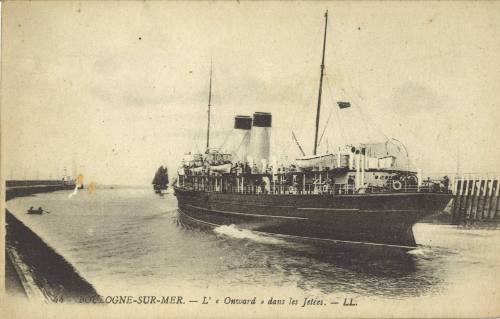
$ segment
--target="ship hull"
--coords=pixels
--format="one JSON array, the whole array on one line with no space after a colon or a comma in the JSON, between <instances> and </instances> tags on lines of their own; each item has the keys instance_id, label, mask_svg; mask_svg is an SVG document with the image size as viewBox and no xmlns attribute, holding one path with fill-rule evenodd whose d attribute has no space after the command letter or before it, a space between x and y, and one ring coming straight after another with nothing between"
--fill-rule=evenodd
<instances>
[{"instance_id":1,"label":"ship hull","mask_svg":"<svg viewBox=\"0 0 500 319\"><path fill-rule=\"evenodd\" d=\"M379 194L339 195L301 195L243 194L197 191L175 188L180 216L185 221L196 221L210 226L229 225L233 224L241 228L261 232L322 240L331 240L340 242L394 246L413 248L416 244L412 229L415 223L426 216L442 211L452 197L448 194L430 193L401 193Z\"/></svg>"}]
</instances>

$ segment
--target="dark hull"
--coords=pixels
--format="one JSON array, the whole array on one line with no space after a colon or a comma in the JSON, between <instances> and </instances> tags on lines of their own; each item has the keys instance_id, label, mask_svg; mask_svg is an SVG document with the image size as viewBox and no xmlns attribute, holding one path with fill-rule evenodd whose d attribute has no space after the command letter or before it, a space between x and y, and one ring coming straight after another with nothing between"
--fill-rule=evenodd
<instances>
[{"instance_id":1,"label":"dark hull","mask_svg":"<svg viewBox=\"0 0 500 319\"><path fill-rule=\"evenodd\" d=\"M262 232L323 240L331 240L349 243L401 246L411 248L416 246L412 228L415 223L426 216L442 211L451 198L451 194L433 193L404 193L345 195L263 195L194 191L175 187L181 219L199 222L212 226L227 225L233 224L241 228Z\"/></svg>"},{"instance_id":2,"label":"dark hull","mask_svg":"<svg viewBox=\"0 0 500 319\"><path fill-rule=\"evenodd\" d=\"M36 215L42 215L43 213L44 212L36 211L30 211L28 210L27 214Z\"/></svg>"}]
</instances>

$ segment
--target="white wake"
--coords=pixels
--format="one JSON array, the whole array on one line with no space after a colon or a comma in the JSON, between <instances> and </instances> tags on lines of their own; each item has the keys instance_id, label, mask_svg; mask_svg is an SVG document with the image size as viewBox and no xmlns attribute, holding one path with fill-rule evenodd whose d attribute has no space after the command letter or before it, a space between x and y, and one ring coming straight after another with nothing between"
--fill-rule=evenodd
<instances>
[{"instance_id":1,"label":"white wake","mask_svg":"<svg viewBox=\"0 0 500 319\"><path fill-rule=\"evenodd\" d=\"M281 239L266 235L254 232L250 230L246 229L241 229L233 224L230 225L223 225L215 228L214 230L217 234L240 239L247 239L258 242L262 243L271 244L281 244L286 242Z\"/></svg>"}]
</instances>

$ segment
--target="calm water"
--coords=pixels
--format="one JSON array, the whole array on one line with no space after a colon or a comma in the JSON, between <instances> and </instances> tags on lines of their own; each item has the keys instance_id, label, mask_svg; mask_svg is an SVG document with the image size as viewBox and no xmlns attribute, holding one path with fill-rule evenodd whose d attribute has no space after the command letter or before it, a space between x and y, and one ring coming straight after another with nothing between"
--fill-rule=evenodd
<instances>
[{"instance_id":1,"label":"calm water","mask_svg":"<svg viewBox=\"0 0 500 319\"><path fill-rule=\"evenodd\" d=\"M263 294L281 292L287 295L305 295L344 296L375 300L450 297L458 301L464 293L476 288L481 298L495 297L500 271L496 255L499 250L500 232L493 230L468 230L442 225L418 224L414 227L417 242L422 246L402 257L393 258L369 256L364 253L342 253L333 246L316 247L307 243L290 242L281 238L260 235L228 225L219 227L213 231L203 231L182 227L177 220L176 199L171 193L160 198L149 189L98 189L93 195L81 190L76 196L69 198L70 192L64 191L14 199L7 203L7 208L70 262L102 295L160 293L167 295L182 290L202 295L207 291L220 291L245 296L245 291L257 291ZM26 209L41 206L52 213L41 215L26 215Z\"/></svg>"}]
</instances>

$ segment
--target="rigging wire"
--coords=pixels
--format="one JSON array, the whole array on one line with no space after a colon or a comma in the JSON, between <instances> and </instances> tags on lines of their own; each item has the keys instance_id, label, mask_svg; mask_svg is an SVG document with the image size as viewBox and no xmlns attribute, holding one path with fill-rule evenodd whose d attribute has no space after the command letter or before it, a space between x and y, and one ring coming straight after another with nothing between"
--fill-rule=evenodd
<instances>
[{"instance_id":1,"label":"rigging wire","mask_svg":"<svg viewBox=\"0 0 500 319\"><path fill-rule=\"evenodd\" d=\"M359 99L346 92L346 90L342 89L346 96L352 102L351 104L356 107L357 111L361 115L362 119L367 127L370 127L376 131L385 138L386 141L390 139L374 121L368 116L366 114L363 110L361 100L365 100L359 95L359 91L357 95ZM357 92L354 88L352 82L352 77L347 76L349 77L345 77L347 81L347 85L349 86L351 92ZM340 65L350 65L348 64L344 55L340 55L337 57ZM359 71L358 73L358 79L359 77Z\"/></svg>"},{"instance_id":2,"label":"rigging wire","mask_svg":"<svg viewBox=\"0 0 500 319\"><path fill-rule=\"evenodd\" d=\"M219 89L217 73L213 71L212 76L212 86L211 103L212 101L211 107L212 105L211 113L212 121L215 125L215 123L219 123L222 121L216 119L221 117L217 116L217 112L213 112L218 108L213 108L214 105L217 105L219 107L224 104L223 103L221 98L223 95L218 93L220 93ZM232 135L233 131L229 130L224 139L218 148L214 148L220 152L221 150L225 145L231 135ZM214 126L214 131L216 131L216 129ZM216 102L218 103L214 103L214 101Z\"/></svg>"},{"instance_id":3,"label":"rigging wire","mask_svg":"<svg viewBox=\"0 0 500 319\"><path fill-rule=\"evenodd\" d=\"M199 148L196 137L194 139L196 151L197 153L201 153L199 150Z\"/></svg>"},{"instance_id":4,"label":"rigging wire","mask_svg":"<svg viewBox=\"0 0 500 319\"><path fill-rule=\"evenodd\" d=\"M356 102L356 103L358 114L360 114L362 118L366 125L372 127L370 128L374 129L385 138L385 148L386 154L389 154L388 143L394 144L395 143L391 142L392 139L385 134L379 127L379 126L371 120L372 119L365 114L361 106L362 103L358 103ZM352 91L354 91L351 80L349 79L348 78L349 85ZM358 98L354 97L354 98L349 94L345 93L349 96L350 99L354 99L357 101L361 101ZM409 161L409 158L407 150L406 152L407 156L407 160ZM399 142L405 147L406 151L406 147L403 143ZM358 96L362 99L359 95L359 93L358 92Z\"/></svg>"},{"instance_id":5,"label":"rigging wire","mask_svg":"<svg viewBox=\"0 0 500 319\"><path fill-rule=\"evenodd\" d=\"M291 120L284 122L287 124L287 128L292 127L299 127L303 130L296 130L297 135L303 135L303 131L306 127L302 125L304 121L303 118L303 114L308 114L306 107L309 108L311 104L311 101L314 101L314 97L317 92L313 90L302 90L301 95L303 103L300 104L298 109L292 112L292 116L287 116L286 118ZM309 81L312 81L312 72L311 74L311 78L305 77L298 77L295 75L304 74L308 74L307 70L311 70L312 63L309 55L305 56L301 63L301 67L295 72L288 76L288 78L293 78L304 79L297 82L298 87L306 88L310 87L306 84L301 83L309 83ZM318 39L323 39L323 30L324 26L322 24L318 24L315 28L316 30L311 34L318 35ZM283 143L287 146L281 148L282 150L281 154L287 154L292 144L295 143ZM295 125L298 117L300 117L300 125ZM318 43L322 43L320 40ZM293 138L290 139L293 142ZM278 143L278 147L280 146Z\"/></svg>"},{"instance_id":6,"label":"rigging wire","mask_svg":"<svg viewBox=\"0 0 500 319\"><path fill-rule=\"evenodd\" d=\"M292 129L292 136L301 153L302 153L302 156L305 156L306 155L301 146L294 133Z\"/></svg>"},{"instance_id":7,"label":"rigging wire","mask_svg":"<svg viewBox=\"0 0 500 319\"><path fill-rule=\"evenodd\" d=\"M345 143L346 140L345 135L345 131L343 127L341 118L340 117L340 111L335 107L335 103L334 96L330 81L327 73L326 72L325 76L329 91L328 89L329 94L330 92L330 97L332 100L333 104L332 108L335 109L337 117L336 115L336 117L337 123L340 129L340 137L342 141L339 144Z\"/></svg>"},{"instance_id":8,"label":"rigging wire","mask_svg":"<svg viewBox=\"0 0 500 319\"><path fill-rule=\"evenodd\" d=\"M323 129L322 133L318 142L318 145L320 145L322 141L322 139L327 127L328 127L328 124L330 120L331 116L333 112L333 105L330 109L330 110L327 120Z\"/></svg>"},{"instance_id":9,"label":"rigging wire","mask_svg":"<svg viewBox=\"0 0 500 319\"><path fill-rule=\"evenodd\" d=\"M232 135L233 131L231 130L230 130L223 141L223 143L216 149L220 152L222 148L225 144L231 135Z\"/></svg>"},{"instance_id":10,"label":"rigging wire","mask_svg":"<svg viewBox=\"0 0 500 319\"><path fill-rule=\"evenodd\" d=\"M211 56L211 66L210 64L211 70L211 86L210 90L211 98L211 113L210 117L212 118L212 123L215 124L220 122L217 120L217 112L214 111L218 108L214 107L215 106L219 106L220 108L220 101L218 91L218 86L216 82L216 72L213 72L213 61ZM213 126L213 132L215 133L216 132L216 128L214 124ZM214 138L215 134L211 134ZM213 146L216 143L212 143ZM221 148L217 149L218 150Z\"/></svg>"},{"instance_id":11,"label":"rigging wire","mask_svg":"<svg viewBox=\"0 0 500 319\"><path fill-rule=\"evenodd\" d=\"M306 107L309 107L315 93L311 90L306 96L306 99L303 100L303 103L300 103L300 105L297 111L293 113L291 121L287 121L287 122L292 124L287 127L299 127L305 128L304 127L303 125L294 125L294 124L297 120L298 117L302 114L306 113ZM287 154L290 148L293 143L283 143L287 146L282 148L282 154ZM301 122L303 122L303 118L301 116ZM286 128L290 131L292 131L288 129L289 128ZM300 134L295 134L298 135ZM293 137L292 140L293 142Z\"/></svg>"},{"instance_id":12,"label":"rigging wire","mask_svg":"<svg viewBox=\"0 0 500 319\"><path fill-rule=\"evenodd\" d=\"M333 151L334 149L334 148L332 144L328 141L327 142L327 148L329 146Z\"/></svg>"},{"instance_id":13,"label":"rigging wire","mask_svg":"<svg viewBox=\"0 0 500 319\"><path fill-rule=\"evenodd\" d=\"M236 156L241 146L245 140L249 138L249 134L245 134L242 139L240 143L236 149L230 153L232 154L230 155L235 155L233 156L238 157ZM246 159L240 159L238 160L243 160L243 161Z\"/></svg>"},{"instance_id":14,"label":"rigging wire","mask_svg":"<svg viewBox=\"0 0 500 319\"><path fill-rule=\"evenodd\" d=\"M361 108L360 104L356 103L355 106L355 108L357 112L361 118L364 123L366 128L370 128L370 127L379 133L387 140L389 139L379 128L370 121L368 116L361 110Z\"/></svg>"},{"instance_id":15,"label":"rigging wire","mask_svg":"<svg viewBox=\"0 0 500 319\"><path fill-rule=\"evenodd\" d=\"M359 99L355 97L348 93L344 91L346 95L347 95L349 99L354 101L355 99L355 105L358 112L361 116L366 125L369 126L374 129L386 139L386 141L390 139L369 116L368 117L361 106L362 104L360 100L361 99L362 99L359 95L359 91L357 95L361 98ZM353 92L355 91L353 87L351 79L348 76L347 81L352 93Z\"/></svg>"},{"instance_id":16,"label":"rigging wire","mask_svg":"<svg viewBox=\"0 0 500 319\"><path fill-rule=\"evenodd\" d=\"M361 106L362 103L358 103L356 102L355 106L357 106L356 109L367 126L369 126L374 129L385 138L385 145L386 153L389 154L388 145L389 143L392 144L398 148L398 152L401 149L392 141L397 141L403 148L405 150L407 162L407 168L409 171L410 163L409 154L405 144L398 140L393 138L388 137L379 127L376 123L372 121L370 117L366 115ZM354 91L352 84L352 80L348 79L349 85L352 91ZM349 98L357 101L361 101L357 98L352 99L354 97L347 93L346 94ZM359 97L359 92L358 95Z\"/></svg>"}]
</instances>

